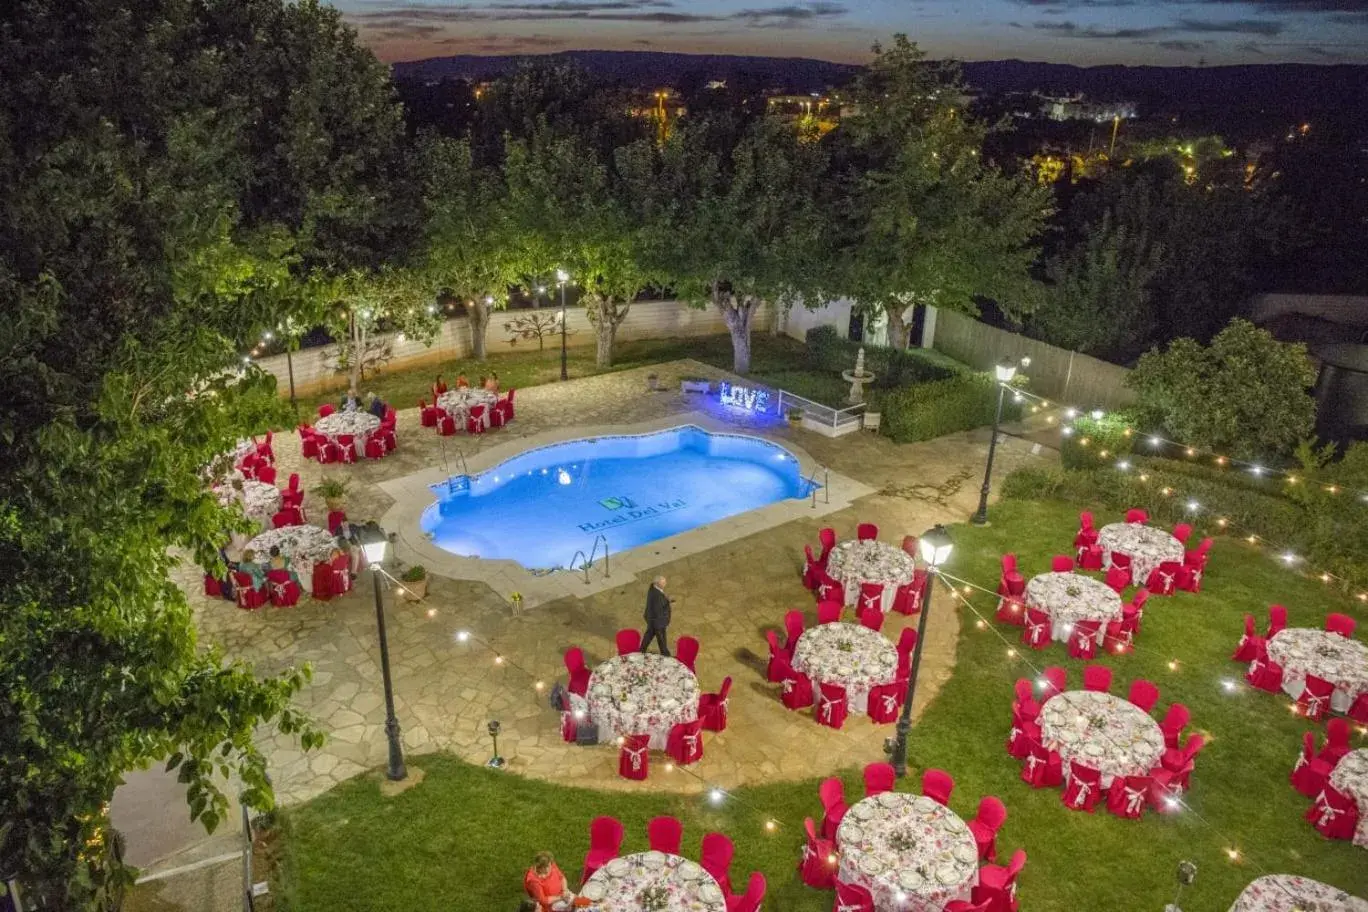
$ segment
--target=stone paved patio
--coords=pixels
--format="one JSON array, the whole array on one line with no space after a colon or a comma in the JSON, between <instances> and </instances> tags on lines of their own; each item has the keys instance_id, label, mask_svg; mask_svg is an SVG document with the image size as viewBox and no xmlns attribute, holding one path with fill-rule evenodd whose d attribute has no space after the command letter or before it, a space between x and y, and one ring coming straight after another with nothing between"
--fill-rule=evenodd
<instances>
[{"instance_id":1,"label":"stone paved patio","mask_svg":"<svg viewBox=\"0 0 1368 912\"><path fill-rule=\"evenodd\" d=\"M680 790L809 777L875 759L892 728L852 716L842 732L819 727L808 712L787 713L764 678L766 628L778 627L784 612L798 607L813 615L813 600L801 584L802 547L826 524L850 538L858 520L879 523L884 540L895 541L940 522L962 521L974 508L988 441L986 430L903 447L866 432L834 440L781 424L756 431L804 449L813 459L877 492L828 517L800 519L690 556L674 557L662 546L659 561L675 603L671 638L691 633L703 642L698 667L701 688L715 691L726 674L734 677L729 730L705 735L705 757L692 773L665 770L661 754L647 783L627 783L616 776L617 750L610 746L583 748L563 743L544 688L564 676L563 651L580 644L592 663L612 655L615 630L640 625L649 572L637 578L615 570L612 589L567 597L515 613L506 596L483 583L432 576L427 600L415 605L385 594L398 714L410 754L444 748L477 763L490 757L487 721L501 720L500 750L513 772L589 787ZM249 613L200 595L198 570L188 566L184 575L204 636L267 673L308 661L316 672L300 702L330 735L325 747L306 755L284 738L265 743L280 801L299 802L385 760L384 713L370 581L345 598ZM679 375L727 376L725 372L691 360L519 391L517 422L482 439L452 438L444 455L442 438L419 426L417 409L400 410L400 450L381 462L328 468L329 473L354 479L347 512L355 521L383 515L392 503L378 483L456 461L455 445L469 456L485 448L560 427L637 423L696 410L700 400L677 393ZM916 710L932 698L953 667L958 618L943 595L929 622ZM300 461L297 436L281 433L275 444L282 485L291 470L299 471L306 489L321 479L324 467ZM1009 438L998 446L997 478L1030 460L1043 459L1028 442ZM646 376L652 370L672 392L647 393ZM907 619L893 615L884 633L895 640ZM311 493L305 503L310 516L324 516L325 508ZM471 642L456 642L459 629L472 632Z\"/></svg>"}]
</instances>

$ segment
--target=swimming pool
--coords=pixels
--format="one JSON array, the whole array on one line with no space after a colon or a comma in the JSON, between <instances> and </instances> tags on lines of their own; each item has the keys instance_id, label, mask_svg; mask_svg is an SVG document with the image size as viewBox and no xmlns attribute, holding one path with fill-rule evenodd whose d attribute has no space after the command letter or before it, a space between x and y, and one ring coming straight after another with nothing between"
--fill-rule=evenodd
<instances>
[{"instance_id":1,"label":"swimming pool","mask_svg":"<svg viewBox=\"0 0 1368 912\"><path fill-rule=\"evenodd\" d=\"M513 560L530 569L568 567L577 551L590 552L597 535L605 535L614 554L782 500L809 496L809 482L802 476L797 458L780 446L758 438L708 432L692 424L646 435L593 437L528 450L478 475L457 477L431 488L438 499L421 514L420 526L438 548L458 555Z\"/></svg>"}]
</instances>

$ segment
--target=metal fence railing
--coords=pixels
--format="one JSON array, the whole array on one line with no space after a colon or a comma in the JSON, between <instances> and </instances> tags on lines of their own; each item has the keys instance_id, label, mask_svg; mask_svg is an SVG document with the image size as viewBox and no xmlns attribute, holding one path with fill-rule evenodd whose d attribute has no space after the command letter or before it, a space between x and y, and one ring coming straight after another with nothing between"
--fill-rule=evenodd
<instances>
[{"instance_id":1,"label":"metal fence railing","mask_svg":"<svg viewBox=\"0 0 1368 912\"><path fill-rule=\"evenodd\" d=\"M780 415L786 415L794 409L801 411L804 420L820 425L831 430L833 436L846 431L859 429L866 406L862 403L840 409L836 409L781 389L779 393L778 407Z\"/></svg>"}]
</instances>

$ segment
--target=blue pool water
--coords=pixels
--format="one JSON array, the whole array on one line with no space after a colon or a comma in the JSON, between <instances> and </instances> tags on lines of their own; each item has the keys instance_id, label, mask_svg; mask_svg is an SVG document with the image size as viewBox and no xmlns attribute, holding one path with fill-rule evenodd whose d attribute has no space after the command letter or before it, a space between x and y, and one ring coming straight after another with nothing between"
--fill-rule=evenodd
<instances>
[{"instance_id":1,"label":"blue pool water","mask_svg":"<svg viewBox=\"0 0 1368 912\"><path fill-rule=\"evenodd\" d=\"M523 453L479 475L458 477L432 488L439 499L425 510L420 525L438 547L458 555L514 560L531 570L568 566L577 551L589 552L597 535L605 535L613 554L785 499L806 497L810 489L795 457L782 447L757 438L710 433L691 425L645 435L589 438L551 445Z\"/></svg>"}]
</instances>

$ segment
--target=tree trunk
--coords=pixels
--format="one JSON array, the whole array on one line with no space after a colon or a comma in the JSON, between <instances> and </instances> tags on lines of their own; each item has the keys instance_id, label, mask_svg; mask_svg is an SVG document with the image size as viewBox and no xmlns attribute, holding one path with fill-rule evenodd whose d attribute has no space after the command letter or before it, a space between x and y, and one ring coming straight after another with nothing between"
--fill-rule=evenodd
<instances>
[{"instance_id":1,"label":"tree trunk","mask_svg":"<svg viewBox=\"0 0 1368 912\"><path fill-rule=\"evenodd\" d=\"M781 335L781 326L786 310L783 303L776 301L774 304L774 310L773 319L771 325L771 336L776 338Z\"/></svg>"},{"instance_id":2,"label":"tree trunk","mask_svg":"<svg viewBox=\"0 0 1368 912\"><path fill-rule=\"evenodd\" d=\"M353 314L351 322L351 348L349 368L349 391L356 391L358 395L363 377L362 371L366 340L365 326Z\"/></svg>"},{"instance_id":3,"label":"tree trunk","mask_svg":"<svg viewBox=\"0 0 1368 912\"><path fill-rule=\"evenodd\" d=\"M614 341L617 327L616 323L602 318L596 327L596 364L599 369L606 369L612 366Z\"/></svg>"},{"instance_id":4,"label":"tree trunk","mask_svg":"<svg viewBox=\"0 0 1368 912\"><path fill-rule=\"evenodd\" d=\"M487 306L482 298L475 297L468 306L473 354L474 360L483 362L486 358L486 334L489 317L489 312Z\"/></svg>"},{"instance_id":5,"label":"tree trunk","mask_svg":"<svg viewBox=\"0 0 1368 912\"><path fill-rule=\"evenodd\" d=\"M714 292L714 301L720 310L728 327L733 346L733 372L742 375L748 374L751 360L751 348L750 327L752 315L759 303L758 299L752 298L737 300L734 295L720 295Z\"/></svg>"},{"instance_id":6,"label":"tree trunk","mask_svg":"<svg viewBox=\"0 0 1368 912\"><path fill-rule=\"evenodd\" d=\"M903 318L905 305L899 302L892 302L884 304L884 309L887 319L887 330L888 342L891 348L902 350L908 348L908 332L907 325Z\"/></svg>"}]
</instances>

